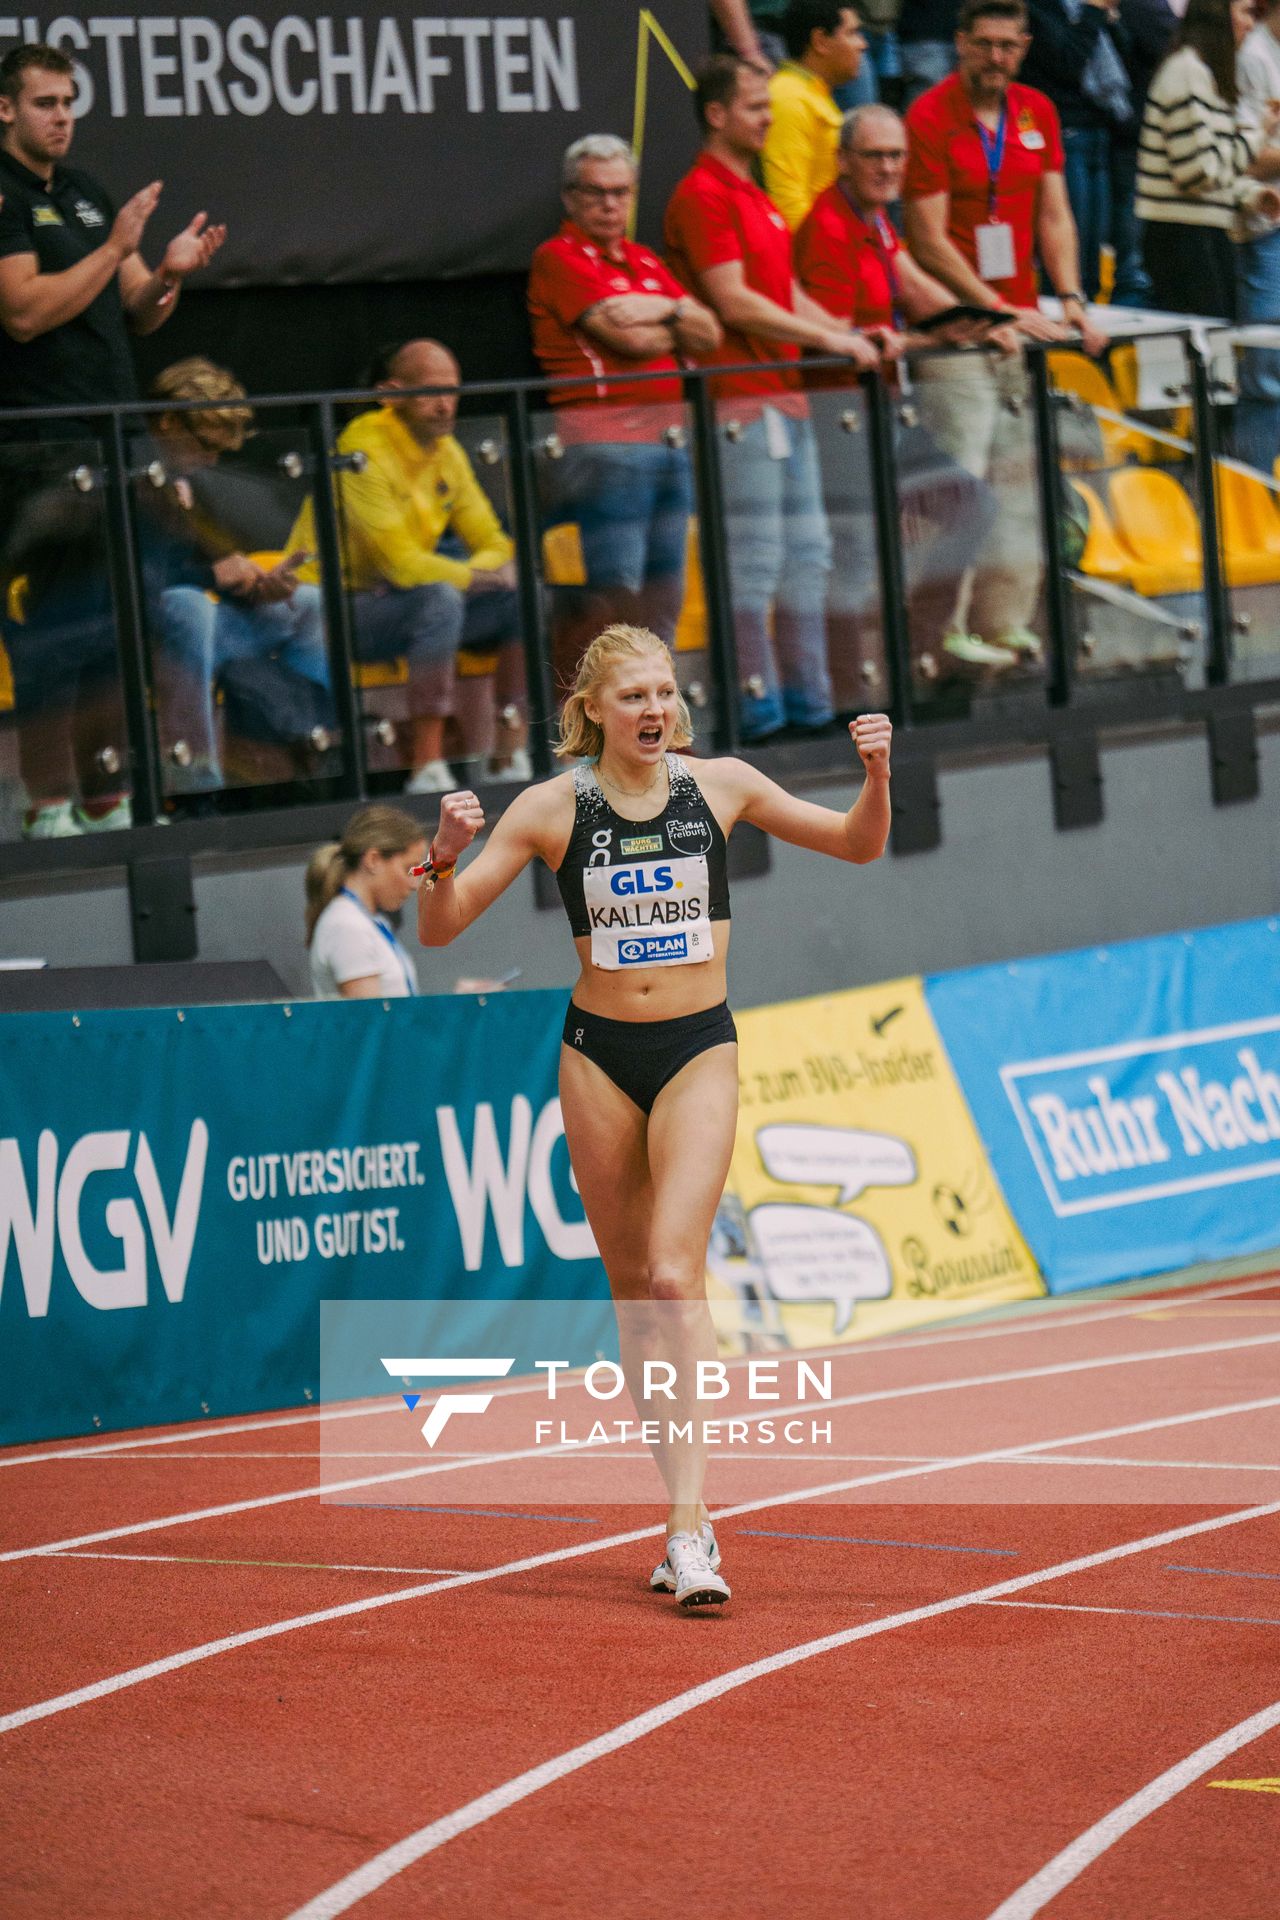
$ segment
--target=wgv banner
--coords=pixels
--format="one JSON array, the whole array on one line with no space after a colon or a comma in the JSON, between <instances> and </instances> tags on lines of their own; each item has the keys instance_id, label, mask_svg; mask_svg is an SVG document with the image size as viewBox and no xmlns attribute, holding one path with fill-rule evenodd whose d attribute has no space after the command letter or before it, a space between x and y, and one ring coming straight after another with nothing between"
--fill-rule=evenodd
<instances>
[{"instance_id":1,"label":"wgv banner","mask_svg":"<svg viewBox=\"0 0 1280 1920\"><path fill-rule=\"evenodd\" d=\"M604 1275L572 1181L556 1089L562 992L395 1002L4 1016L0 1063L0 1443L302 1403L318 1393L320 1300L604 1296Z\"/></svg>"},{"instance_id":2,"label":"wgv banner","mask_svg":"<svg viewBox=\"0 0 1280 1920\"><path fill-rule=\"evenodd\" d=\"M927 981L928 1001L1007 1198L1052 1292L1182 1267L1202 1260L1261 1252L1280 1244L1280 923L1273 919L933 977Z\"/></svg>"}]
</instances>

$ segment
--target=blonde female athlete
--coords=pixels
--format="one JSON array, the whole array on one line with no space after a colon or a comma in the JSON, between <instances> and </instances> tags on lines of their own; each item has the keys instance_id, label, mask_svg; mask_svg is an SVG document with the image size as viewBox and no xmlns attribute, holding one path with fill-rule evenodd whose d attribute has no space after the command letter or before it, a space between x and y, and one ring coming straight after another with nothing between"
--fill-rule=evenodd
<instances>
[{"instance_id":1,"label":"blonde female athlete","mask_svg":"<svg viewBox=\"0 0 1280 1920\"><path fill-rule=\"evenodd\" d=\"M558 755L580 760L572 770L523 791L504 812L476 861L455 877L454 865L485 822L474 793L446 795L419 904L419 936L427 946L445 946L468 928L536 856L555 872L582 968L568 1008L559 1075L564 1124L575 1178L619 1308L624 1370L635 1391L622 1303L667 1302L686 1358L714 1358L716 1349L704 1287L707 1243L734 1144L738 1094L736 1031L725 998L730 925L725 842L735 823L745 820L787 842L859 865L883 853L890 827L888 717L863 715L849 726L866 773L862 791L845 815L791 796L754 766L735 757L688 761L677 756L692 740L690 721L664 642L644 628L609 626L586 650L562 716ZM660 1459L670 1492L667 1550L650 1583L687 1606L724 1602L730 1594L701 1495L705 1456L695 1447L675 1469Z\"/></svg>"}]
</instances>

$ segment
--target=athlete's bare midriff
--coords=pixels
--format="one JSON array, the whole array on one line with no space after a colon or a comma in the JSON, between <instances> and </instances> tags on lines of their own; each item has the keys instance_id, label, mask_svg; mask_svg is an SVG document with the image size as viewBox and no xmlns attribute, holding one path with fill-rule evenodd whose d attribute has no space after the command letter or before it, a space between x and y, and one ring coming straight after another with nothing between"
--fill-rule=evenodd
<instances>
[{"instance_id":1,"label":"athlete's bare midriff","mask_svg":"<svg viewBox=\"0 0 1280 1920\"><path fill-rule=\"evenodd\" d=\"M715 958L699 965L641 967L621 975L592 966L590 935L574 939L581 971L572 993L573 1002L582 1009L602 1017L626 1021L656 1021L693 1014L721 1004L727 996L726 965L731 922L716 921L713 928Z\"/></svg>"}]
</instances>

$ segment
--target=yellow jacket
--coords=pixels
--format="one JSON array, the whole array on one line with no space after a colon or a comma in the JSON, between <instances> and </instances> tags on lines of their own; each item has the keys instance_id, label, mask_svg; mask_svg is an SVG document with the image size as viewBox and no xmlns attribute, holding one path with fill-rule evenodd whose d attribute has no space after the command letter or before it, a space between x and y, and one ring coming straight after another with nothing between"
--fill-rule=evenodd
<instances>
[{"instance_id":1,"label":"yellow jacket","mask_svg":"<svg viewBox=\"0 0 1280 1920\"><path fill-rule=\"evenodd\" d=\"M793 232L799 227L816 199L837 178L837 152L842 113L827 85L799 63L787 61L770 79L772 121L761 156L763 185Z\"/></svg>"},{"instance_id":2,"label":"yellow jacket","mask_svg":"<svg viewBox=\"0 0 1280 1920\"><path fill-rule=\"evenodd\" d=\"M510 562L515 550L474 474L466 452L453 436L444 436L426 449L413 438L392 407L384 406L355 418L343 431L337 443L340 453L363 452L368 459L364 472L341 471L336 477L346 587L358 591L386 585L403 588L444 581L466 592L475 571L490 571ZM313 502L306 500L289 537L288 550L316 549ZM453 529L469 550L467 562L439 554L436 549L446 529ZM314 564L300 569L300 578L316 580L319 571Z\"/></svg>"}]
</instances>

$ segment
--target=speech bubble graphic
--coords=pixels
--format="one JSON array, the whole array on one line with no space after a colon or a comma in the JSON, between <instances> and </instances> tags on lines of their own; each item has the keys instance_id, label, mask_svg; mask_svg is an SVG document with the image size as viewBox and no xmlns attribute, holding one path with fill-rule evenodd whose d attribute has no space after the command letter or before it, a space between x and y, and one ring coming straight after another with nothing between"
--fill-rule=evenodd
<instances>
[{"instance_id":1,"label":"speech bubble graphic","mask_svg":"<svg viewBox=\"0 0 1280 1920\"><path fill-rule=\"evenodd\" d=\"M781 1124L759 1127L755 1138L764 1169L775 1181L814 1186L839 1186L839 1205L852 1201L868 1187L910 1185L917 1179L917 1165L911 1148L900 1138L867 1130L816 1125Z\"/></svg>"},{"instance_id":2,"label":"speech bubble graphic","mask_svg":"<svg viewBox=\"0 0 1280 1920\"><path fill-rule=\"evenodd\" d=\"M752 1209L749 1218L751 1233L773 1297L792 1304L829 1300L835 1308L835 1332L840 1335L850 1323L857 1300L886 1298L892 1290L892 1270L882 1242L870 1224L824 1207L792 1203L765 1203Z\"/></svg>"}]
</instances>

